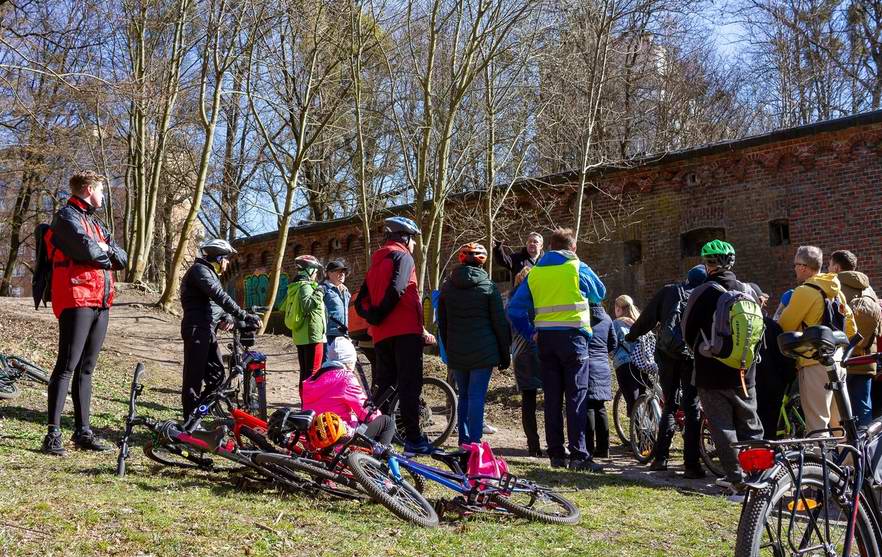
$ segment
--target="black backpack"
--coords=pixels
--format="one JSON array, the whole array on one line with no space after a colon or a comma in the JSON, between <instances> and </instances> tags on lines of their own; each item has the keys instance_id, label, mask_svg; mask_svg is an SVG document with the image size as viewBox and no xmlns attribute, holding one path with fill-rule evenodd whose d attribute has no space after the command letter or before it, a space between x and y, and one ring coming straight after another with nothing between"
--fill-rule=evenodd
<instances>
[{"instance_id":1,"label":"black backpack","mask_svg":"<svg viewBox=\"0 0 882 557\"><path fill-rule=\"evenodd\" d=\"M39 309L41 301L45 307L51 299L52 267L52 260L53 256L47 248L47 241L50 237L51 229L50 225L43 223L36 226L34 235L35 243L35 259L33 268L32 287L32 294L35 305L35 309Z\"/></svg>"},{"instance_id":2,"label":"black backpack","mask_svg":"<svg viewBox=\"0 0 882 557\"><path fill-rule=\"evenodd\" d=\"M844 305L837 297L829 299L822 288L812 283L805 283L804 285L812 288L818 291L822 298L824 305L821 318L819 325L827 327L835 331L845 331L846 310Z\"/></svg>"},{"instance_id":3,"label":"black backpack","mask_svg":"<svg viewBox=\"0 0 882 557\"><path fill-rule=\"evenodd\" d=\"M657 344L657 348L666 355L674 359L681 360L687 360L694 357L691 350L684 340L681 328L681 320L689 299L689 294L685 289L682 284L677 284L678 301L664 318L660 325Z\"/></svg>"}]
</instances>

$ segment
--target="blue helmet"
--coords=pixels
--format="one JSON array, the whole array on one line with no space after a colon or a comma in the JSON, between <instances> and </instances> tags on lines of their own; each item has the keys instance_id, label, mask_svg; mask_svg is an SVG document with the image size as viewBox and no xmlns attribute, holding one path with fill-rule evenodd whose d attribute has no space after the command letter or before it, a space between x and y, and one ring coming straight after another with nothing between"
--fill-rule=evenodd
<instances>
[{"instance_id":1,"label":"blue helmet","mask_svg":"<svg viewBox=\"0 0 882 557\"><path fill-rule=\"evenodd\" d=\"M401 234L413 236L421 234L420 229L414 221L405 217L399 216L395 216L384 219L385 228L384 229L386 234Z\"/></svg>"}]
</instances>

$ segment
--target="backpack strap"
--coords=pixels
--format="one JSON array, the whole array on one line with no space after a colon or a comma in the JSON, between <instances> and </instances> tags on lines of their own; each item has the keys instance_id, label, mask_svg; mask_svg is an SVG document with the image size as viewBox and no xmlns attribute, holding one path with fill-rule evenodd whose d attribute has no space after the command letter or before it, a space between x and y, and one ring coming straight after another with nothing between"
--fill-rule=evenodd
<instances>
[{"instance_id":1,"label":"backpack strap","mask_svg":"<svg viewBox=\"0 0 882 557\"><path fill-rule=\"evenodd\" d=\"M806 286L818 291L822 299L822 319L823 321L823 316L826 311L827 296L823 289L819 286L811 283L803 283L802 286ZM807 326L807 324L803 320L802 324L804 330Z\"/></svg>"}]
</instances>

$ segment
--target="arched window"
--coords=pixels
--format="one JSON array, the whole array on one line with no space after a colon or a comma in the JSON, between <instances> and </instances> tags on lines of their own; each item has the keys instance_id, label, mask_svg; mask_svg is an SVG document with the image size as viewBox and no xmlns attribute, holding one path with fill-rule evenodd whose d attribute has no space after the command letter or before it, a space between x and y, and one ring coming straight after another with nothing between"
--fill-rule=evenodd
<instances>
[{"instance_id":1,"label":"arched window","mask_svg":"<svg viewBox=\"0 0 882 557\"><path fill-rule=\"evenodd\" d=\"M320 255L320 246L321 246L319 241L314 241L311 245L310 250L310 254L317 257Z\"/></svg>"},{"instance_id":2,"label":"arched window","mask_svg":"<svg viewBox=\"0 0 882 557\"><path fill-rule=\"evenodd\" d=\"M261 266L265 266L269 264L270 260L270 255L268 251L264 251L261 253L260 260L260 264Z\"/></svg>"},{"instance_id":3,"label":"arched window","mask_svg":"<svg viewBox=\"0 0 882 557\"><path fill-rule=\"evenodd\" d=\"M725 240L725 228L708 227L706 228L700 228L692 230L681 235L681 257L698 257L702 246L706 243L714 239Z\"/></svg>"}]
</instances>

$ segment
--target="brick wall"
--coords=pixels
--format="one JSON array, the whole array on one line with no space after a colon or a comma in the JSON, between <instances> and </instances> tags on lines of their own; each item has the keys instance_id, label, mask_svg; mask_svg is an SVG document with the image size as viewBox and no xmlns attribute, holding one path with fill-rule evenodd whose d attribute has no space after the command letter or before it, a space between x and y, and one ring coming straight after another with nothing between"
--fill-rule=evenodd
<instances>
[{"instance_id":1,"label":"brick wall","mask_svg":"<svg viewBox=\"0 0 882 557\"><path fill-rule=\"evenodd\" d=\"M662 284L681 279L698 258L694 251L702 242L721 235L737 248L736 272L742 280L756 282L772 296L773 307L781 293L794 285L792 259L798 245L811 244L821 247L827 255L835 249L850 249L858 256L860 268L877 288L882 288L882 215L877 202L882 192L882 112L877 112L674 154L627 169L605 169L594 178L596 190L584 200L579 253L606 282L610 299L627 292L642 305ZM291 229L283 268L291 274L294 255L311 252L322 260L344 258L354 271L347 283L357 288L363 278L363 245L357 220L342 220ZM246 302L260 292L259 283L272 262L275 232L242 241L233 280L239 299ZM574 186L558 176L548 188L557 201L548 215L531 223L530 228L546 232L557 225L573 226ZM515 226L499 235L516 239L525 233L523 226ZM452 233L445 236L444 257L455 249ZM789 230L789 239L780 237Z\"/></svg>"}]
</instances>

